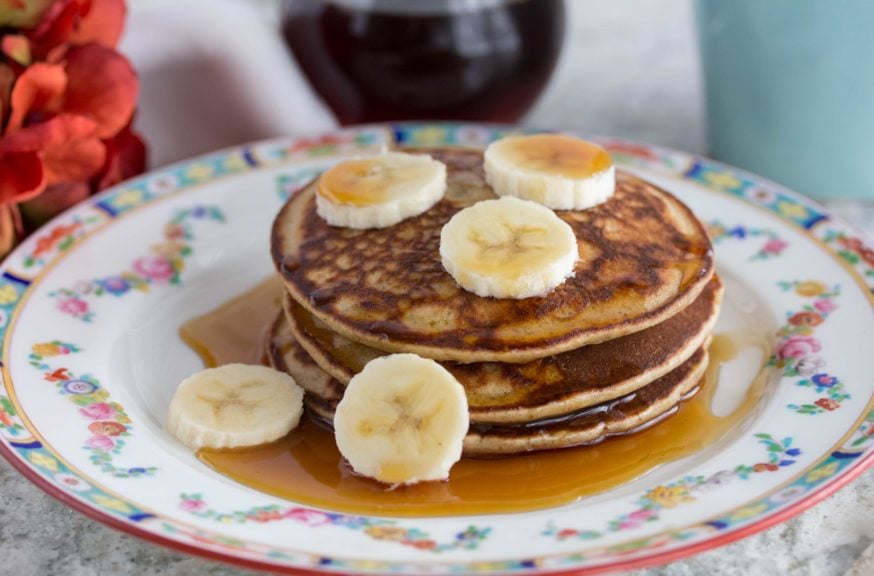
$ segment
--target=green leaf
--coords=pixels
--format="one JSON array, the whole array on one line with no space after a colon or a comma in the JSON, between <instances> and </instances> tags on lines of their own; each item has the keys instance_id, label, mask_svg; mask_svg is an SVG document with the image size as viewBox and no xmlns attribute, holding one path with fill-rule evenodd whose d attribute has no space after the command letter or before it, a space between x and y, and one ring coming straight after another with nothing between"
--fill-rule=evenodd
<instances>
[{"instance_id":1,"label":"green leaf","mask_svg":"<svg viewBox=\"0 0 874 576\"><path fill-rule=\"evenodd\" d=\"M20 4L9 0L0 0L0 27L25 28L32 28L36 26L46 9L52 4L54 0L28 0Z\"/></svg>"}]
</instances>

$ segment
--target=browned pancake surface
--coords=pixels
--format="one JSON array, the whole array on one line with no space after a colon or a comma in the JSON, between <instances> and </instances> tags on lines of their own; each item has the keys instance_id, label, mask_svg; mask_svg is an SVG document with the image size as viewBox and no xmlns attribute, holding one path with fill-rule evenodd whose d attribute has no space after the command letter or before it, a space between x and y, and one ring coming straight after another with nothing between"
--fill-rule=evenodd
<instances>
[{"instance_id":1,"label":"browned pancake surface","mask_svg":"<svg viewBox=\"0 0 874 576\"><path fill-rule=\"evenodd\" d=\"M708 359L707 351L702 346L688 360L664 376L630 394L617 399L556 418L531 422L522 426L472 424L464 443L464 454L469 455L488 455L511 454L538 450L562 448L598 442L610 436L636 431L652 425L675 411L681 401L688 399L696 392L706 370Z\"/></svg>"},{"instance_id":2,"label":"browned pancake surface","mask_svg":"<svg viewBox=\"0 0 874 576\"><path fill-rule=\"evenodd\" d=\"M525 422L567 412L603 402L629 393L655 380L687 360L709 335L718 315L723 288L718 276L714 276L696 300L676 315L655 326L623 337L521 364L489 362L469 363L441 362L466 389L472 422ZM339 336L289 297L285 304L289 326L296 339L321 368L344 385L370 361L385 353Z\"/></svg>"},{"instance_id":3,"label":"browned pancake surface","mask_svg":"<svg viewBox=\"0 0 874 576\"><path fill-rule=\"evenodd\" d=\"M702 378L707 364L707 352L702 346L679 366L661 377L632 393L610 401L554 417L536 420L520 424L482 423L473 422L464 442L464 454L470 456L501 455L567 447L596 442L609 436L635 430L655 422L673 411ZM304 402L308 409L327 424L331 423L337 403L342 399L343 386L318 367L294 339L285 323L278 319L273 328L273 335L270 347L270 361L274 368L290 373L306 391Z\"/></svg>"},{"instance_id":4,"label":"browned pancake surface","mask_svg":"<svg viewBox=\"0 0 874 576\"><path fill-rule=\"evenodd\" d=\"M688 208L669 193L626 173L617 173L617 192L605 203L589 210L556 212L576 232L581 257L571 278L546 296L520 300L481 298L460 288L442 266L439 254L440 229L458 210L494 196L483 179L481 151L444 149L427 151L448 165L448 185L445 197L426 213L384 229L359 230L331 227L316 214L313 184L291 198L278 215L272 230L272 256L294 299L339 334L383 350L409 352L445 360L523 362L635 332L667 319L692 302L713 274L712 249L705 230Z\"/></svg>"}]
</instances>

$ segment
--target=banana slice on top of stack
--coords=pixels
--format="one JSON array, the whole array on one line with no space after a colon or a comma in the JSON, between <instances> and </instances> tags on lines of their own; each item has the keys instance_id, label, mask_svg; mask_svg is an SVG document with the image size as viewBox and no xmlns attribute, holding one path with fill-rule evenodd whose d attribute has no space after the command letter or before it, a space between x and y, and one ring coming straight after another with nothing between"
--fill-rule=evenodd
<instances>
[{"instance_id":1,"label":"banana slice on top of stack","mask_svg":"<svg viewBox=\"0 0 874 576\"><path fill-rule=\"evenodd\" d=\"M504 197L499 199L482 201L456 213L441 230L440 251L443 266L461 287L480 296L502 298L525 298L546 294L573 274L575 264L579 257L576 237L571 227L557 216L552 210L533 202L512 197Z\"/></svg>"},{"instance_id":2,"label":"banana slice on top of stack","mask_svg":"<svg viewBox=\"0 0 874 576\"><path fill-rule=\"evenodd\" d=\"M316 198L317 213L331 225L358 229L384 228L426 211L441 199L446 189L446 166L425 154L411 154L390 152L370 157L355 159L343 162L329 169L319 177Z\"/></svg>"},{"instance_id":3,"label":"banana slice on top of stack","mask_svg":"<svg viewBox=\"0 0 874 576\"><path fill-rule=\"evenodd\" d=\"M555 134L538 134L532 135L507 137L490 144L484 153L484 168L487 181L499 196L514 196L534 201L555 210L582 210L602 203L613 195L615 188L615 168L608 152L594 143L570 136Z\"/></svg>"}]
</instances>

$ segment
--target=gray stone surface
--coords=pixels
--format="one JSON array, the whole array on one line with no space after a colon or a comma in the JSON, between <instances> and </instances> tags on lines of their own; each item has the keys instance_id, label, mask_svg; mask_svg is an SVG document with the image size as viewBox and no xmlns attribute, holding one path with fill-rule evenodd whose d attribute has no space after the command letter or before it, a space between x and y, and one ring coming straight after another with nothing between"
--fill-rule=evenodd
<instances>
[{"instance_id":1,"label":"gray stone surface","mask_svg":"<svg viewBox=\"0 0 874 576\"><path fill-rule=\"evenodd\" d=\"M652 0L569 0L570 14L568 45L551 86L526 121L533 125L636 138L695 152L706 150L698 68L690 1L657 2ZM27 481L0 458L0 574L27 576L59 575L70 576L134 574L145 576L178 576L207 573L224 576L255 573L177 553L112 530L60 504ZM706 574L710 576L772 576L778 574L833 576L845 574L874 540L874 471L869 470L851 485L788 522L732 544L664 566L633 572L639 576L680 576ZM829 207L874 236L874 202L832 202Z\"/></svg>"}]
</instances>

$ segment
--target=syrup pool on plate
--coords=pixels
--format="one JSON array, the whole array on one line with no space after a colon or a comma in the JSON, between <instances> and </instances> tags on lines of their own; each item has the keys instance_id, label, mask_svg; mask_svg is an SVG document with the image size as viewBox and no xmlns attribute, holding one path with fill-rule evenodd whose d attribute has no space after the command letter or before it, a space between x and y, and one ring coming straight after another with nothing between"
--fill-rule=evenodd
<instances>
[{"instance_id":1,"label":"syrup pool on plate","mask_svg":"<svg viewBox=\"0 0 874 576\"><path fill-rule=\"evenodd\" d=\"M767 353L766 331L735 322L733 329L715 334L709 349L710 364L696 394L680 404L676 411L647 429L606 439L598 444L491 459L464 458L452 468L449 480L388 489L385 485L353 474L339 454L331 431L307 417L287 437L270 444L239 450L200 450L197 456L215 470L249 487L299 503L352 513L406 516L500 513L538 509L572 502L582 497L610 490L652 471L662 465L702 451L718 442L749 417L767 390L769 370L761 367L755 375L748 374L741 394L731 401L732 409L718 413L712 408L714 397L721 392L722 366L739 356L752 354L760 367ZM184 323L179 334L209 367L231 362L263 363L267 327L279 311L283 285L273 277L210 312ZM732 306L729 292L733 283L729 281L722 313L741 314Z\"/></svg>"}]
</instances>

